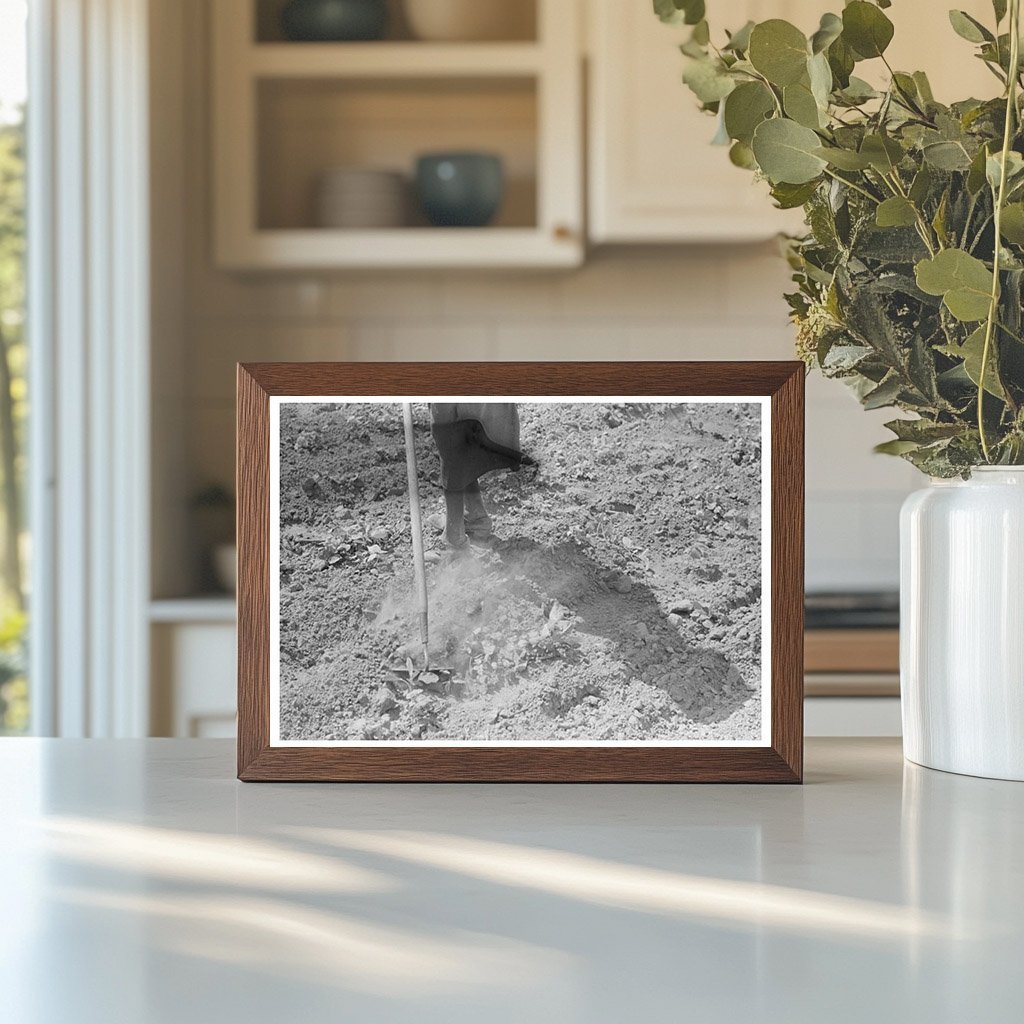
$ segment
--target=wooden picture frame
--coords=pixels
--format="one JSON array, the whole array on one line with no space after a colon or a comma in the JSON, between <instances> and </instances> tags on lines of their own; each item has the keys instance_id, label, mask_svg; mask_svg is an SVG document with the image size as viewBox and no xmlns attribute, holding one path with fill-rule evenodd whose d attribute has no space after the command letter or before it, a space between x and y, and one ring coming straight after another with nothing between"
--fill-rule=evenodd
<instances>
[{"instance_id":1,"label":"wooden picture frame","mask_svg":"<svg viewBox=\"0 0 1024 1024\"><path fill-rule=\"evenodd\" d=\"M238 621L238 778L244 781L707 782L802 782L803 726L803 652L804 366L792 362L505 363L301 363L239 364L237 373ZM687 396L679 401L760 401L767 413L763 419L761 477L770 481L770 501L760 503L771 533L760 542L769 555L769 598L762 609L770 642L762 648L769 728L757 745L550 744L525 746L484 743L470 746L432 744L278 745L271 739L271 445L271 402L299 398L340 400L454 395L585 401L605 396Z\"/></svg>"}]
</instances>

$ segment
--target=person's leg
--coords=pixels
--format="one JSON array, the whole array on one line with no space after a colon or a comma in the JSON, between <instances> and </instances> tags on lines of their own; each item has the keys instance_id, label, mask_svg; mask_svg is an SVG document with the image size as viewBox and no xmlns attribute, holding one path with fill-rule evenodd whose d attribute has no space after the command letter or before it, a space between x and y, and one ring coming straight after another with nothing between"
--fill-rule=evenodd
<instances>
[{"instance_id":1,"label":"person's leg","mask_svg":"<svg viewBox=\"0 0 1024 1024\"><path fill-rule=\"evenodd\" d=\"M464 547L468 543L465 520L465 492L445 489L444 494L446 505L446 514L445 539L449 546L456 549Z\"/></svg>"},{"instance_id":2,"label":"person's leg","mask_svg":"<svg viewBox=\"0 0 1024 1024\"><path fill-rule=\"evenodd\" d=\"M475 481L465 489L465 528L468 535L473 539L484 540L491 536L493 531L492 521L484 505L478 481Z\"/></svg>"}]
</instances>

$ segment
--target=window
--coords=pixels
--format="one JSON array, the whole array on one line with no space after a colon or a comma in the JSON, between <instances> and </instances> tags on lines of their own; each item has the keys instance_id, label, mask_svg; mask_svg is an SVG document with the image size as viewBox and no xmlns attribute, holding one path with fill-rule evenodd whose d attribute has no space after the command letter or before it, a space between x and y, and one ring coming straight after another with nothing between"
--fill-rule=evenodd
<instances>
[{"instance_id":1,"label":"window","mask_svg":"<svg viewBox=\"0 0 1024 1024\"><path fill-rule=\"evenodd\" d=\"M25 318L25 212L26 0L0 0L0 735L26 732L29 724L29 702L26 649L26 561L29 554L25 510L25 453L27 408Z\"/></svg>"}]
</instances>

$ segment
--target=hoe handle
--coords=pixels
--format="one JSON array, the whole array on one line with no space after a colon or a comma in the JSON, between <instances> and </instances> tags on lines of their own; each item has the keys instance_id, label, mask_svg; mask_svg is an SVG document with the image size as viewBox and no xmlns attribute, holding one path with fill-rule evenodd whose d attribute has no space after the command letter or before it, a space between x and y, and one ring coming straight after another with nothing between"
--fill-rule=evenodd
<instances>
[{"instance_id":1,"label":"hoe handle","mask_svg":"<svg viewBox=\"0 0 1024 1024\"><path fill-rule=\"evenodd\" d=\"M425 658L428 641L428 609L422 526L414 436L412 409L411 403L405 402L403 406L403 413L410 508L411 529L417 599L417 606L421 638L424 648Z\"/></svg>"}]
</instances>

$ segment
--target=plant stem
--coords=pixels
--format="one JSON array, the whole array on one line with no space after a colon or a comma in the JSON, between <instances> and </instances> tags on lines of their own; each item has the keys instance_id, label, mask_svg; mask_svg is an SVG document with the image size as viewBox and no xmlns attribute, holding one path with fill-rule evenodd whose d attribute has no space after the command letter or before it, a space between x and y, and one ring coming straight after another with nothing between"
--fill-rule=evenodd
<instances>
[{"instance_id":1,"label":"plant stem","mask_svg":"<svg viewBox=\"0 0 1024 1024\"><path fill-rule=\"evenodd\" d=\"M764 76L754 70L752 73L756 79L760 80L767 89L771 96L774 102L777 116L784 117L784 111L781 100L770 82Z\"/></svg>"},{"instance_id":2,"label":"plant stem","mask_svg":"<svg viewBox=\"0 0 1024 1024\"><path fill-rule=\"evenodd\" d=\"M968 250L971 254L974 252L990 222L992 221L992 215L990 214L985 216L983 221L975 236L975 237Z\"/></svg>"},{"instance_id":3,"label":"plant stem","mask_svg":"<svg viewBox=\"0 0 1024 1024\"><path fill-rule=\"evenodd\" d=\"M908 202L913 210L917 223L917 232L928 250L931 256L935 257L936 251L932 243L931 229L923 215L916 205L911 201L898 176L898 172L894 168L891 175L882 175L883 180L889 183L897 194ZM941 240L936 236L935 243L942 249Z\"/></svg>"},{"instance_id":4,"label":"plant stem","mask_svg":"<svg viewBox=\"0 0 1024 1024\"><path fill-rule=\"evenodd\" d=\"M985 460L991 464L992 456L984 421L984 403L986 376L991 355L993 336L998 315L1001 263L1001 228L1003 207L1005 203L1008 161L1016 118L1016 94L1018 83L1020 38L1019 33L1020 0L1010 0L1009 21L1010 49L1010 70L1007 83L1006 108L998 190L995 197L993 274L988 318L986 324L978 387L978 422L980 439Z\"/></svg>"},{"instance_id":5,"label":"plant stem","mask_svg":"<svg viewBox=\"0 0 1024 1024\"><path fill-rule=\"evenodd\" d=\"M961 247L965 247L967 243L967 236L971 222L972 222L976 206L978 193L974 193L971 197L967 214L965 220L965 224L963 236L961 240Z\"/></svg>"},{"instance_id":6,"label":"plant stem","mask_svg":"<svg viewBox=\"0 0 1024 1024\"><path fill-rule=\"evenodd\" d=\"M1004 323L1000 319L997 323L998 328L1003 331L1019 343L1024 344L1024 337L1012 330Z\"/></svg>"},{"instance_id":7,"label":"plant stem","mask_svg":"<svg viewBox=\"0 0 1024 1024\"><path fill-rule=\"evenodd\" d=\"M877 206L880 200L865 189L853 182L839 176L826 167L824 173L834 180L850 188L864 196Z\"/></svg>"}]
</instances>

